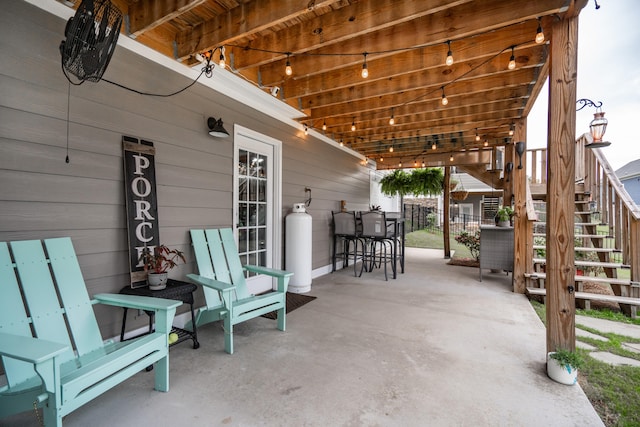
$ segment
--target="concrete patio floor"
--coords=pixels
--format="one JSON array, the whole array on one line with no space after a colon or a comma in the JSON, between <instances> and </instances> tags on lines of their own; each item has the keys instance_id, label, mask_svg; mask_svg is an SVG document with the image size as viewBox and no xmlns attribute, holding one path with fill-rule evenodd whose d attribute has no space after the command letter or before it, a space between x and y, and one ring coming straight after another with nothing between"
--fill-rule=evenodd
<instances>
[{"instance_id":1,"label":"concrete patio floor","mask_svg":"<svg viewBox=\"0 0 640 427\"><path fill-rule=\"evenodd\" d=\"M235 327L235 355L223 352L223 331L218 323L199 328L200 349L194 351L188 341L171 348L169 393L153 392L153 373L140 373L64 418L64 426L363 426L593 426L604 425L579 386L558 385L545 375L545 329L525 297L511 292L511 276L487 273L479 283L477 268L447 266L440 250L407 249L406 273L386 282L381 270L356 278L351 267L314 280L310 294L319 298L287 315L287 332L278 331L273 320L258 318ZM1 421L0 425L38 425L33 412Z\"/></svg>"}]
</instances>

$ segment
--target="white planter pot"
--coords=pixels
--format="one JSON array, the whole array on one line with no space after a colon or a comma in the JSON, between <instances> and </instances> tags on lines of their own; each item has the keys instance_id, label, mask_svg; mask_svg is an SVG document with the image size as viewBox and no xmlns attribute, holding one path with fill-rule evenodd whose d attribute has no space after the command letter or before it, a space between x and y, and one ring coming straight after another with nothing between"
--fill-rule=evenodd
<instances>
[{"instance_id":1,"label":"white planter pot","mask_svg":"<svg viewBox=\"0 0 640 427\"><path fill-rule=\"evenodd\" d=\"M567 385L573 385L577 383L578 370L574 368L569 365L560 365L556 359L551 358L551 355L555 353L550 351L547 356L547 373L550 378L559 383Z\"/></svg>"},{"instance_id":2,"label":"white planter pot","mask_svg":"<svg viewBox=\"0 0 640 427\"><path fill-rule=\"evenodd\" d=\"M161 290L166 288L166 284L168 277L168 273L148 273L148 277L147 281L149 285L149 289L154 290Z\"/></svg>"}]
</instances>

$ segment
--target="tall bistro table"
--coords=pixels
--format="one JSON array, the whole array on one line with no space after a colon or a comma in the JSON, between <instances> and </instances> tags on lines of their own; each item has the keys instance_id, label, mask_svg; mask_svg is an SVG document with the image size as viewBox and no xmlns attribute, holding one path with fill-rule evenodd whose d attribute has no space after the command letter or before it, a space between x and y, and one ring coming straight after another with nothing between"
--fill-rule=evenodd
<instances>
[{"instance_id":1,"label":"tall bistro table","mask_svg":"<svg viewBox=\"0 0 640 427\"><path fill-rule=\"evenodd\" d=\"M199 343L197 339L197 330L195 321L193 305L194 301L193 292L197 289L197 285L190 283L172 279L168 279L166 288L159 290L152 290L147 287L133 288L126 286L121 289L119 293L123 294L161 298L172 299L181 301L190 304L191 315L193 331L189 331L181 328L173 327L171 332L178 334L178 340L171 344L172 346L186 340L193 339L193 349L199 348ZM124 336L126 328L126 321L128 308L124 307L122 326L120 339L124 341ZM145 312L149 317L149 334L153 329L154 312L145 310Z\"/></svg>"},{"instance_id":2,"label":"tall bistro table","mask_svg":"<svg viewBox=\"0 0 640 427\"><path fill-rule=\"evenodd\" d=\"M405 220L401 212L387 212L385 214L387 225L393 227L393 235L394 253L397 259L398 249L400 250L400 261L401 273L404 274L405 258ZM394 264L393 273L393 278L397 279L397 268ZM400 238L400 248L398 248L398 241Z\"/></svg>"}]
</instances>

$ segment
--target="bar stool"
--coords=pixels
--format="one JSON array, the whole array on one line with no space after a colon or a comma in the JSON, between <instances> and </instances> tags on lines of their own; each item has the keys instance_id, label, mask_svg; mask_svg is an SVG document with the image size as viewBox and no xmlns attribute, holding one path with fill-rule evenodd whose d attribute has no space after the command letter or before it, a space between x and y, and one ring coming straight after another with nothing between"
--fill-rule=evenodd
<instances>
[{"instance_id":1,"label":"bar stool","mask_svg":"<svg viewBox=\"0 0 640 427\"><path fill-rule=\"evenodd\" d=\"M354 271L354 275L358 276L357 268L358 252L358 243L362 248L362 254L360 258L364 258L364 239L361 238L358 224L356 218L355 212L332 212L334 230L333 243L333 253L332 260L334 272L336 269L336 258L341 257L345 267L349 265L349 258L353 258ZM342 245L342 252L336 252L336 245L339 241ZM361 266L360 274L361 276L364 262ZM353 243L353 250L350 249Z\"/></svg>"},{"instance_id":2,"label":"bar stool","mask_svg":"<svg viewBox=\"0 0 640 427\"><path fill-rule=\"evenodd\" d=\"M387 268L387 264L391 263L394 274L396 267L394 245L394 234L388 230L385 212L375 211L368 211L366 212L361 212L360 216L362 224L362 232L361 236L366 239L366 248L364 252L364 262L366 271L371 271L375 266L379 267L384 263L385 280L388 280ZM375 261L377 256L378 262Z\"/></svg>"}]
</instances>

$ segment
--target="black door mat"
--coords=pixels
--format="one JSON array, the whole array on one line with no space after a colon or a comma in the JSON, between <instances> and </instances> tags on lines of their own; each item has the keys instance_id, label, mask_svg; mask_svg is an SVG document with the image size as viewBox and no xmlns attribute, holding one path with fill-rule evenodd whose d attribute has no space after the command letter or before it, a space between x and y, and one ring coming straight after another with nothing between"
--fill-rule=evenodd
<instances>
[{"instance_id":1,"label":"black door mat","mask_svg":"<svg viewBox=\"0 0 640 427\"><path fill-rule=\"evenodd\" d=\"M308 303L317 298L318 297L288 292L286 294L286 313L289 313L294 310ZM267 313L261 316L263 317L276 320L277 316L277 311L272 311L274 312Z\"/></svg>"}]
</instances>

